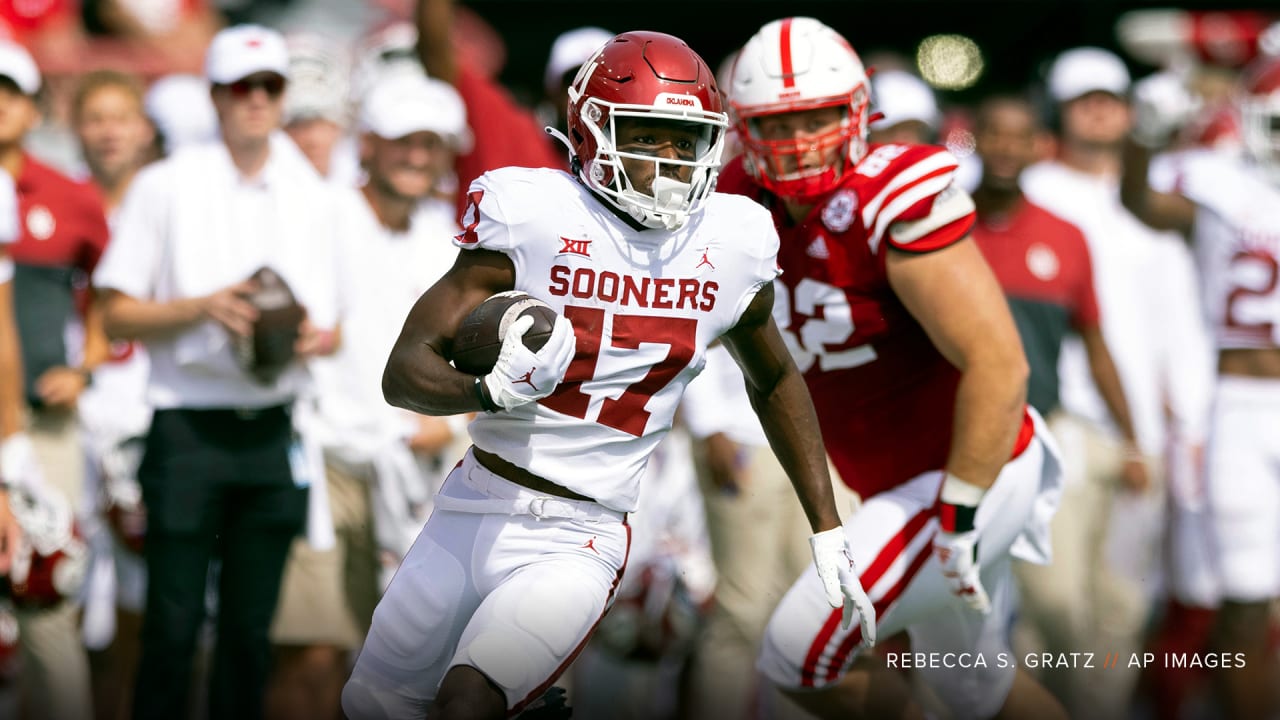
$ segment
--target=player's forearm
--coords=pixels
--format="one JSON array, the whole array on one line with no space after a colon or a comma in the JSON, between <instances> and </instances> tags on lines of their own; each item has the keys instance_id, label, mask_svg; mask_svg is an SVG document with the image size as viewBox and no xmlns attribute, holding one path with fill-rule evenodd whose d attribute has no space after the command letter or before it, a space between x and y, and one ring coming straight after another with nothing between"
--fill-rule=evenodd
<instances>
[{"instance_id":1,"label":"player's forearm","mask_svg":"<svg viewBox=\"0 0 1280 720\"><path fill-rule=\"evenodd\" d=\"M453 0L418 0L416 11L416 23L419 37L417 45L418 56L429 76L451 84L456 83L457 69L454 59L452 42L449 35L453 19Z\"/></svg>"},{"instance_id":2,"label":"player's forearm","mask_svg":"<svg viewBox=\"0 0 1280 720\"><path fill-rule=\"evenodd\" d=\"M102 302L102 328L110 339L145 340L171 336L206 320L204 298L189 298L165 302L158 302L134 298L118 293L112 293Z\"/></svg>"},{"instance_id":3,"label":"player's forearm","mask_svg":"<svg viewBox=\"0 0 1280 720\"><path fill-rule=\"evenodd\" d=\"M970 363L962 374L956 396L952 442L946 468L950 473L971 484L985 488L990 487L1009 458L1020 427L1024 410L1028 369L1024 358L1006 357L984 362L980 359Z\"/></svg>"},{"instance_id":4,"label":"player's forearm","mask_svg":"<svg viewBox=\"0 0 1280 720\"><path fill-rule=\"evenodd\" d=\"M21 430L23 425L23 372L19 341L12 304L12 282L2 282L0 286L0 440Z\"/></svg>"},{"instance_id":5,"label":"player's forearm","mask_svg":"<svg viewBox=\"0 0 1280 720\"><path fill-rule=\"evenodd\" d=\"M1092 378L1117 428L1126 441L1136 446L1137 439L1129 404L1112 357L1099 330L1095 329L1084 331L1081 335L1086 351Z\"/></svg>"},{"instance_id":6,"label":"player's forearm","mask_svg":"<svg viewBox=\"0 0 1280 720\"><path fill-rule=\"evenodd\" d=\"M783 374L769 391L760 391L747 386L751 402L759 418L772 449L791 481L814 532L820 532L840 525L822 439L815 410L801 374L792 367L791 371Z\"/></svg>"},{"instance_id":7,"label":"player's forearm","mask_svg":"<svg viewBox=\"0 0 1280 720\"><path fill-rule=\"evenodd\" d=\"M393 406L430 416L441 416L483 411L475 376L458 371L436 351L423 342L397 343L390 356L382 378L382 387L385 400Z\"/></svg>"},{"instance_id":8,"label":"player's forearm","mask_svg":"<svg viewBox=\"0 0 1280 720\"><path fill-rule=\"evenodd\" d=\"M1129 139L1123 150L1123 168L1120 186L1121 204L1143 223L1157 230L1187 231L1194 221L1194 206L1179 195L1158 192L1149 185L1151 150Z\"/></svg>"}]
</instances>

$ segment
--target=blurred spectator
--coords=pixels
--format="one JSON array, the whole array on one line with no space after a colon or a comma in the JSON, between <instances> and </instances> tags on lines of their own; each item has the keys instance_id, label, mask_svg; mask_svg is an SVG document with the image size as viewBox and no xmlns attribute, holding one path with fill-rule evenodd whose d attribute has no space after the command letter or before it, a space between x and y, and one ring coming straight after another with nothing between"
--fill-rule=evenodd
<instances>
[{"instance_id":1,"label":"blurred spectator","mask_svg":"<svg viewBox=\"0 0 1280 720\"><path fill-rule=\"evenodd\" d=\"M87 457L85 529L95 556L86 591L83 631L89 653L96 719L100 720L129 717L145 589L145 569L137 549L144 523L135 466L150 419L150 408L145 399L148 366L145 350L135 342L113 342L106 358L94 370L92 383L81 396L79 407ZM92 181L104 195L109 223L113 225L119 205L138 171L155 157L155 132L144 111L144 89L138 77L111 70L98 70L82 75L74 95L73 123Z\"/></svg>"},{"instance_id":2,"label":"blurred spectator","mask_svg":"<svg viewBox=\"0 0 1280 720\"><path fill-rule=\"evenodd\" d=\"M891 143L928 144L936 141L940 118L938 107L933 91L921 78L902 70L885 70L871 74L872 102L873 112L880 112L881 118L870 126L869 141L873 143Z\"/></svg>"},{"instance_id":3,"label":"blurred spectator","mask_svg":"<svg viewBox=\"0 0 1280 720\"><path fill-rule=\"evenodd\" d=\"M486 171L506 166L529 167L563 167L565 152L554 152L532 113L517 104L508 92L458 59L451 37L454 0L418 0L416 19L418 56L428 75L452 84L463 99L474 141L471 151L459 155L455 165L458 187L464 188ZM465 193L457 193L458 218L466 208Z\"/></svg>"},{"instance_id":4,"label":"blurred spectator","mask_svg":"<svg viewBox=\"0 0 1280 720\"><path fill-rule=\"evenodd\" d=\"M1221 600L1211 645L1213 650L1241 655L1242 665L1217 672L1226 717L1261 718L1275 714L1274 649L1269 634L1271 606L1280 595L1280 575L1272 558L1280 557L1275 531L1280 510L1276 488L1278 458L1273 435L1258 428L1274 428L1280 413L1280 301L1276 280L1280 273L1280 227L1272 210L1280 199L1280 58L1264 58L1245 70L1236 96L1243 130L1244 157L1216 151L1182 152L1172 159L1173 168L1149 188L1148 165L1151 150L1169 139L1169 104L1178 98L1149 91L1135 96L1136 129L1127 152L1122 197L1125 206L1153 228L1180 230L1193 238L1199 258L1208 316L1213 320L1218 373L1212 417L1211 440L1205 456L1205 492Z\"/></svg>"},{"instance_id":5,"label":"blurred spectator","mask_svg":"<svg viewBox=\"0 0 1280 720\"><path fill-rule=\"evenodd\" d=\"M105 357L106 344L96 312L85 315L82 342L69 343L68 328L77 324L76 299L107 243L108 233L101 199L92 189L76 183L32 157L22 148L25 135L41 120L34 99L42 78L30 56L21 47L6 43L0 47L0 164L16 181L21 232L11 251L15 262L14 295L25 376L25 396L28 409L28 431L47 488L77 509L81 506L85 471L77 421L77 400L90 381L93 368ZM20 680L28 706L51 718L83 718L92 712L87 657L79 636L76 601L60 597L48 607L18 607L23 666Z\"/></svg>"},{"instance_id":6,"label":"blurred spectator","mask_svg":"<svg viewBox=\"0 0 1280 720\"><path fill-rule=\"evenodd\" d=\"M162 77L152 84L145 97L145 111L156 129L159 155L169 155L188 145L204 143L215 140L218 136L218 118L210 97L209 83L205 78L192 75L175 74Z\"/></svg>"},{"instance_id":7,"label":"blurred spectator","mask_svg":"<svg viewBox=\"0 0 1280 720\"><path fill-rule=\"evenodd\" d=\"M172 72L195 72L199 69L204 49L222 22L209 0L79 0L84 29L91 35L108 38L123 47L117 52L150 56L149 62L159 64Z\"/></svg>"},{"instance_id":8,"label":"blurred spectator","mask_svg":"<svg viewBox=\"0 0 1280 720\"><path fill-rule=\"evenodd\" d=\"M296 539L293 545L271 634L278 653L269 707L271 718L313 718L331 714L337 707L349 664L368 630L385 575L392 573L422 526L442 470L437 454L463 431L465 420L414 415L385 404L381 388L382 369L408 312L421 294L451 267L457 251L449 239L459 232L451 203L430 199L440 155L450 167L452 155L469 141L462 102L449 84L403 73L383 78L367 93L360 114L362 164L369 178L361 188L341 191L339 240L346 246L343 273L354 289L343 314L343 346L335 355L312 364L318 389L317 436L324 450L328 489L338 546L321 552Z\"/></svg>"},{"instance_id":9,"label":"blurred spectator","mask_svg":"<svg viewBox=\"0 0 1280 720\"><path fill-rule=\"evenodd\" d=\"M21 356L13 300L13 285L14 265L9 253L11 244L18 238L18 203L13 181L7 172L0 172L0 579L8 582L15 550L19 546L21 531L12 514L9 491L22 471L23 454L29 455L30 440L23 431L25 410ZM0 673L9 671L7 652L12 649L15 621L7 607L0 611L0 621L6 625L0 638L0 654L6 654L4 667L0 667Z\"/></svg>"},{"instance_id":10,"label":"blurred spectator","mask_svg":"<svg viewBox=\"0 0 1280 720\"><path fill-rule=\"evenodd\" d=\"M336 40L316 35L297 34L286 36L290 54L290 81L284 102L284 117L285 131L321 176L347 187L354 185L358 179L357 151L353 140L347 136L349 97L350 64L342 47Z\"/></svg>"},{"instance_id":11,"label":"blurred spectator","mask_svg":"<svg viewBox=\"0 0 1280 720\"><path fill-rule=\"evenodd\" d=\"M580 27L560 34L553 42L544 74L543 85L544 96L537 109L537 119L545 126L551 127L562 133L567 132L568 91L581 65L609 40L613 37L613 33L598 27ZM548 135L546 139L552 146L552 153L563 157L562 168L569 170L568 150L556 137Z\"/></svg>"},{"instance_id":12,"label":"blurred spectator","mask_svg":"<svg viewBox=\"0 0 1280 720\"><path fill-rule=\"evenodd\" d=\"M1193 287L1174 287L1168 254L1181 246L1176 239L1151 232L1118 204L1122 143L1132 124L1126 100L1131 79L1122 60L1099 48L1077 48L1061 54L1049 69L1048 86L1060 130L1060 156L1033 166L1022 175L1022 187L1030 200L1083 230L1091 255L1103 337L1111 352L1128 401L1137 443L1127 444L1090 376L1088 355L1076 338L1064 343L1060 366L1062 413L1053 426L1067 457L1065 503L1055 519L1055 539L1075 523L1086 526L1069 534L1080 543L1055 547L1055 564L1047 568L1022 568L1021 578L1026 594L1026 628L1036 628L1041 634L1074 635L1073 650L1122 653L1137 652L1150 614L1160 527L1154 518L1163 506L1164 473L1161 462L1173 432L1202 441L1208 381L1196 344L1185 338L1202 332ZM1102 675L1064 668L1055 673L1069 688L1065 702L1075 716L1097 718L1128 717L1138 668L1121 667ZM1136 465L1145 465L1151 483L1143 485ZM1123 545L1110 546L1118 529L1123 531ZM1153 268L1161 268L1161 282L1152 287ZM1064 571L1074 566L1086 574Z\"/></svg>"},{"instance_id":13,"label":"blurred spectator","mask_svg":"<svg viewBox=\"0 0 1280 720\"><path fill-rule=\"evenodd\" d=\"M270 654L267 634L288 549L308 518L309 487L316 483L316 502L324 498L318 454L298 438L290 415L295 402L309 391L306 359L333 350L339 289L331 194L279 131L288 59L283 37L262 27L240 26L219 32L207 52L206 71L221 128L222 142L191 146L141 171L125 198L113 242L94 278L105 291L106 325L114 337L142 339L152 360L148 396L155 409L139 474L147 516L146 558L148 586L133 717L174 718L188 715L194 651L205 610L206 575L211 559L220 558L216 647L208 692L210 718L257 718L263 713ZM278 274L305 313L296 327L286 319L271 341L292 348L280 361L276 377L250 372L237 348L270 328L258 327L259 310L247 297L261 288L262 268ZM317 542L321 536L327 509L317 509Z\"/></svg>"}]
</instances>

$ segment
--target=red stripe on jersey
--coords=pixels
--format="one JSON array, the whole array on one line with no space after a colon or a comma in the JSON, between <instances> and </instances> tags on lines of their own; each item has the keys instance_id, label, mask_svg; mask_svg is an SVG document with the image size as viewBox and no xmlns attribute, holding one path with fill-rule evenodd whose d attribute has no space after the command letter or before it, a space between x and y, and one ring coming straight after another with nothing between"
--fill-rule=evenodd
<instances>
[{"instance_id":1,"label":"red stripe on jersey","mask_svg":"<svg viewBox=\"0 0 1280 720\"><path fill-rule=\"evenodd\" d=\"M783 21L780 31L780 51L781 67L784 87L791 88L795 86L794 72L792 59L791 34L792 19L788 18Z\"/></svg>"},{"instance_id":2,"label":"red stripe on jersey","mask_svg":"<svg viewBox=\"0 0 1280 720\"><path fill-rule=\"evenodd\" d=\"M877 617L882 617L892 605L902 594L907 586L927 560L932 554L932 544L927 544L916 556L897 583L886 592L882 599L874 603L877 613ZM849 656L861 641L861 629L859 625L845 640L836 651L828 670L827 681L831 682L837 679Z\"/></svg>"},{"instance_id":3,"label":"red stripe on jersey","mask_svg":"<svg viewBox=\"0 0 1280 720\"><path fill-rule=\"evenodd\" d=\"M1029 412L1024 408L1023 420L1011 455L1010 460L1016 459L1028 448L1035 435L1035 430L1034 423Z\"/></svg>"},{"instance_id":4,"label":"red stripe on jersey","mask_svg":"<svg viewBox=\"0 0 1280 720\"><path fill-rule=\"evenodd\" d=\"M886 542L877 556L858 578L864 590L873 587L900 556L934 512L932 507L915 514L902 529ZM812 687L817 674L822 651L831 640L842 618L842 607L833 610L812 643L801 671L801 686ZM894 601L905 585L905 581L900 581L876 604L878 615L882 604L886 607ZM833 657L827 667L827 680L832 679L839 671L843 663L836 663ZM855 646L861 637L860 625L850 636L860 638L853 641ZM914 563L905 579L910 578L915 573ZM850 642L847 637L841 647Z\"/></svg>"},{"instance_id":5,"label":"red stripe on jersey","mask_svg":"<svg viewBox=\"0 0 1280 720\"><path fill-rule=\"evenodd\" d=\"M518 703L507 711L508 718L518 715L528 704L541 697L563 673L577 657L591 638L600 622L608 611L610 603L616 592L628 563L632 537L631 528L624 515L623 525L626 530L627 544L623 563L617 572L610 588L604 611L587 632L582 640L574 650L548 678Z\"/></svg>"}]
</instances>

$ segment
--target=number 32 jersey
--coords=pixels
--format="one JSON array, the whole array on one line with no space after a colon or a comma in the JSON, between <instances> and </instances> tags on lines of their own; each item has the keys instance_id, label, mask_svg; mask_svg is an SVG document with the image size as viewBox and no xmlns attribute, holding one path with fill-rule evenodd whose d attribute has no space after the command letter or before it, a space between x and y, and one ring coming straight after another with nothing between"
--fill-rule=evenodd
<instances>
[{"instance_id":1,"label":"number 32 jersey","mask_svg":"<svg viewBox=\"0 0 1280 720\"><path fill-rule=\"evenodd\" d=\"M670 427L686 385L702 370L707 347L736 323L758 291L777 276L778 236L766 211L745 197L715 193L680 230L634 229L568 173L548 169L505 168L487 173L471 185L463 232L454 241L463 250L483 249L505 253L515 266L515 288L543 301L573 323L577 352L562 382L550 396L511 411L480 415L469 427L474 444L538 475L622 512L635 511L641 475L651 453Z\"/></svg>"},{"instance_id":2,"label":"number 32 jersey","mask_svg":"<svg viewBox=\"0 0 1280 720\"><path fill-rule=\"evenodd\" d=\"M781 237L777 291L774 314L805 377L820 419L826 449L845 483L865 498L896 486L924 472L944 468L950 448L954 403L959 373L939 352L890 287L885 266L888 247L907 252L930 252L962 240L975 222L971 198L953 182L958 161L938 147L891 144L872 146L867 156L797 225L791 223L781 205L751 181L738 158L725 168L718 183L719 191L740 193L770 203Z\"/></svg>"}]
</instances>

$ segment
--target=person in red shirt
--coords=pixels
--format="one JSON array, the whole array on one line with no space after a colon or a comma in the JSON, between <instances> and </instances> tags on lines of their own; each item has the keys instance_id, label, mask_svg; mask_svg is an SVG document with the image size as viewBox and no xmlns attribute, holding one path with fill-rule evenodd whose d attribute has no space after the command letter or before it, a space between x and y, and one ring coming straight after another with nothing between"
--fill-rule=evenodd
<instances>
[{"instance_id":1,"label":"person in red shirt","mask_svg":"<svg viewBox=\"0 0 1280 720\"><path fill-rule=\"evenodd\" d=\"M907 630L913 652L968 653L983 663L927 664L917 672L956 717L990 717L1003 710L1040 718L1066 718L1063 709L1028 674L996 659L1012 658L1006 632L1013 601L1011 558L1047 562L1047 528L1062 480L1057 451L1037 413L1025 406L1026 360L1001 290L969 235L974 222L974 202L955 180L958 161L939 146L867 143L869 92L866 70L846 39L813 18L788 18L768 23L745 44L734 67L728 93L745 153L722 170L717 189L749 196L772 210L781 241L774 313L814 399L824 442L839 475L865 502L843 525L855 565L874 605L882 638ZM785 595L769 622L758 664L763 674L808 712L823 718L902 717L918 710L897 670L860 651L863 641L859 627L830 612L816 574L807 570Z\"/></svg>"},{"instance_id":2,"label":"person in red shirt","mask_svg":"<svg viewBox=\"0 0 1280 720\"><path fill-rule=\"evenodd\" d=\"M14 302L24 370L24 393L29 416L27 428L47 489L59 492L74 510L81 504L84 467L76 410L77 400L89 381L90 373L107 348L100 324L85 316L83 348L68 348L64 329L79 322L75 309L77 294L82 291L107 242L108 232L101 198L91 187L75 182L26 153L21 143L40 118L34 98L41 79L33 59L20 46L0 43L0 166L16 180L19 234L10 251L14 262ZM67 588L56 597L44 598L39 606L19 607L18 616L22 638L24 698L46 718L76 718L89 716L91 709L87 655L78 633L75 588Z\"/></svg>"}]
</instances>

